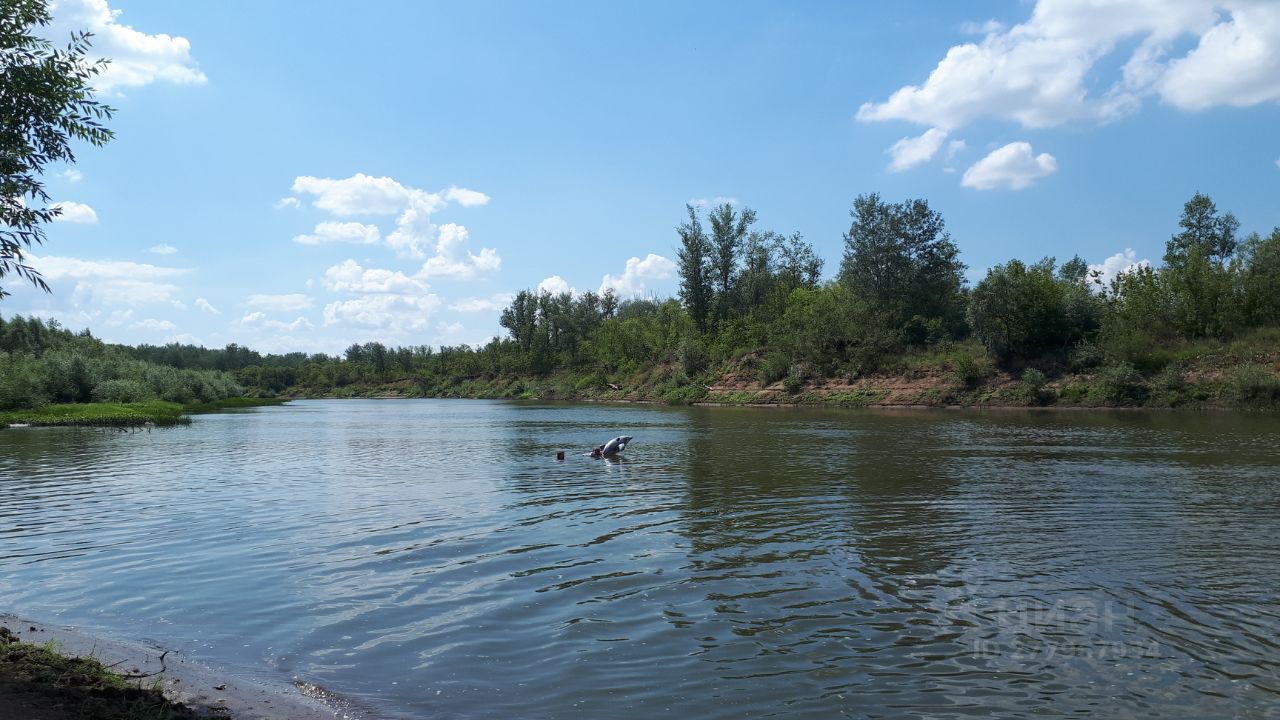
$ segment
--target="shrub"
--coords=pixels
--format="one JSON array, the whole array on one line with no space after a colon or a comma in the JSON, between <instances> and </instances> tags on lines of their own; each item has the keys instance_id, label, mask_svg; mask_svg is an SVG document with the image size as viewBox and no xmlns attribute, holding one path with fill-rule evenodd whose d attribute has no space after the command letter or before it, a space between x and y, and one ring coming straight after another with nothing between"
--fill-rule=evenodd
<instances>
[{"instance_id":1,"label":"shrub","mask_svg":"<svg viewBox=\"0 0 1280 720\"><path fill-rule=\"evenodd\" d=\"M1078 373L1100 367L1105 359L1102 349L1092 342L1088 341L1081 341L1071 351L1069 357L1069 366L1072 372Z\"/></svg>"},{"instance_id":2,"label":"shrub","mask_svg":"<svg viewBox=\"0 0 1280 720\"><path fill-rule=\"evenodd\" d=\"M956 384L965 387L970 387L978 384L990 376L993 370L989 362L985 359L966 354L955 357L953 361L953 377Z\"/></svg>"},{"instance_id":3,"label":"shrub","mask_svg":"<svg viewBox=\"0 0 1280 720\"><path fill-rule=\"evenodd\" d=\"M695 376L706 370L709 364L709 356L705 345L699 337L691 333L685 335L681 340L677 350L678 359L686 375Z\"/></svg>"},{"instance_id":4,"label":"shrub","mask_svg":"<svg viewBox=\"0 0 1280 720\"><path fill-rule=\"evenodd\" d=\"M803 386L803 382L802 378L795 374L788 374L783 381L783 385L785 392L793 395L799 393Z\"/></svg>"},{"instance_id":5,"label":"shrub","mask_svg":"<svg viewBox=\"0 0 1280 720\"><path fill-rule=\"evenodd\" d=\"M1028 404L1038 405L1045 404L1048 399L1045 387L1047 381L1043 372L1034 368L1028 368L1023 372L1020 383L1020 390Z\"/></svg>"},{"instance_id":6,"label":"shrub","mask_svg":"<svg viewBox=\"0 0 1280 720\"><path fill-rule=\"evenodd\" d=\"M1102 400L1115 404L1129 404L1142 402L1146 397L1147 389L1142 376L1132 364L1124 362L1107 365L1098 375L1097 390Z\"/></svg>"},{"instance_id":7,"label":"shrub","mask_svg":"<svg viewBox=\"0 0 1280 720\"><path fill-rule=\"evenodd\" d=\"M94 387L92 394L94 402L133 403L153 398L153 396L143 384L134 380L120 379L104 380Z\"/></svg>"},{"instance_id":8,"label":"shrub","mask_svg":"<svg viewBox=\"0 0 1280 720\"><path fill-rule=\"evenodd\" d=\"M1237 402L1250 405L1269 406L1280 402L1280 379L1267 367L1255 364L1249 364L1238 368L1231 377L1229 385L1232 397Z\"/></svg>"},{"instance_id":9,"label":"shrub","mask_svg":"<svg viewBox=\"0 0 1280 720\"><path fill-rule=\"evenodd\" d=\"M790 370L791 364L786 355L780 352L771 352L765 358L758 369L758 378L762 385L769 385L787 376Z\"/></svg>"}]
</instances>

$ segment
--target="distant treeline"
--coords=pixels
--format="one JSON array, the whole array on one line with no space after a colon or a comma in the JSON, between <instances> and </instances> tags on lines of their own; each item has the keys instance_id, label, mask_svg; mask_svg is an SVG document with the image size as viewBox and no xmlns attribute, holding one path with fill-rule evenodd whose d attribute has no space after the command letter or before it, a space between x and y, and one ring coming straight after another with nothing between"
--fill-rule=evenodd
<instances>
[{"instance_id":1,"label":"distant treeline","mask_svg":"<svg viewBox=\"0 0 1280 720\"><path fill-rule=\"evenodd\" d=\"M757 229L755 211L724 204L703 214L691 206L678 230L679 298L619 300L611 294L520 291L499 319L508 334L481 347L388 347L376 342L353 345L340 357L307 354L263 355L236 345L216 350L186 345L118 347L113 355L181 369L231 372L241 385L264 393L321 393L346 387L407 383L427 395L475 378L533 377L569 371L587 386L604 386L659 366L674 367L683 399L695 399L703 382L731 369L749 368L759 382L799 387L816 378L852 379L901 367L903 357L946 352L961 381L983 377L983 364L1028 373L1033 385L1057 374L1099 372L1122 386L1165 371L1188 343L1224 341L1259 328L1280 327L1280 230L1240 238L1238 221L1199 193L1184 205L1178 232L1168 239L1162 266L1132 268L1105 285L1079 256L1066 261L1013 259L994 267L974 287L966 287L963 264L941 216L923 199L889 204L873 193L856 198L836 278L821 283L823 263L802 236ZM953 353L956 347L972 348L974 353Z\"/></svg>"}]
</instances>

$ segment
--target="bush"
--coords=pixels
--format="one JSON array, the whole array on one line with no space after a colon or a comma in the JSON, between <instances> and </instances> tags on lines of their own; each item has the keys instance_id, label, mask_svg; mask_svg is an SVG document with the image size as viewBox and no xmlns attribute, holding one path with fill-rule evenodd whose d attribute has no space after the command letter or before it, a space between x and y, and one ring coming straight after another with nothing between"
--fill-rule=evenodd
<instances>
[{"instance_id":1,"label":"bush","mask_svg":"<svg viewBox=\"0 0 1280 720\"><path fill-rule=\"evenodd\" d=\"M153 396L144 385L137 381L124 379L114 379L100 382L92 391L93 401L98 402L129 403L139 402L153 398Z\"/></svg>"},{"instance_id":2,"label":"bush","mask_svg":"<svg viewBox=\"0 0 1280 720\"><path fill-rule=\"evenodd\" d=\"M1232 397L1237 402L1250 405L1269 406L1280 403L1280 379L1266 366L1251 364L1238 368L1231 377L1229 385Z\"/></svg>"},{"instance_id":3,"label":"bush","mask_svg":"<svg viewBox=\"0 0 1280 720\"><path fill-rule=\"evenodd\" d=\"M991 375L993 368L985 358L979 358L968 354L958 356L952 361L954 382L963 387L971 387L980 383Z\"/></svg>"},{"instance_id":4,"label":"bush","mask_svg":"<svg viewBox=\"0 0 1280 720\"><path fill-rule=\"evenodd\" d=\"M1027 402L1033 405L1043 405L1049 400L1045 387L1047 380L1043 372L1034 368L1028 368L1023 372L1020 383L1020 390Z\"/></svg>"},{"instance_id":5,"label":"bush","mask_svg":"<svg viewBox=\"0 0 1280 720\"><path fill-rule=\"evenodd\" d=\"M1139 371L1131 363L1121 362L1104 367L1098 376L1097 389L1101 399L1111 404L1129 404L1140 403L1146 398L1147 388Z\"/></svg>"},{"instance_id":6,"label":"bush","mask_svg":"<svg viewBox=\"0 0 1280 720\"><path fill-rule=\"evenodd\" d=\"M1081 341L1071 351L1069 357L1069 366L1072 372L1079 373L1099 367L1104 363L1105 356L1101 348L1091 341Z\"/></svg>"},{"instance_id":7,"label":"bush","mask_svg":"<svg viewBox=\"0 0 1280 720\"><path fill-rule=\"evenodd\" d=\"M765 358L758 371L758 378L762 385L767 386L787 376L790 370L791 364L787 356L780 352L771 352Z\"/></svg>"},{"instance_id":8,"label":"bush","mask_svg":"<svg viewBox=\"0 0 1280 720\"><path fill-rule=\"evenodd\" d=\"M705 371L709 364L709 356L705 345L699 337L691 333L684 336L681 340L677 350L678 359L686 375L695 376Z\"/></svg>"},{"instance_id":9,"label":"bush","mask_svg":"<svg viewBox=\"0 0 1280 720\"><path fill-rule=\"evenodd\" d=\"M797 374L789 374L783 381L783 386L786 393L793 395L799 393L803 386L803 381Z\"/></svg>"}]
</instances>

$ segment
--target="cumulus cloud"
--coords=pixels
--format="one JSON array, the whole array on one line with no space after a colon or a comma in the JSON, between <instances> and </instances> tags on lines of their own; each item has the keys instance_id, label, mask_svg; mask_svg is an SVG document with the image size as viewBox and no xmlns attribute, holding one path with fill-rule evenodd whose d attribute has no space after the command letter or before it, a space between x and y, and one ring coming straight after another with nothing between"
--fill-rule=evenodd
<instances>
[{"instance_id":1,"label":"cumulus cloud","mask_svg":"<svg viewBox=\"0 0 1280 720\"><path fill-rule=\"evenodd\" d=\"M440 304L440 299L434 294L418 295L376 294L328 303L323 310L324 326L345 326L383 331L392 335L408 331L417 331L429 327L433 314Z\"/></svg>"},{"instance_id":2,"label":"cumulus cloud","mask_svg":"<svg viewBox=\"0 0 1280 720\"><path fill-rule=\"evenodd\" d=\"M500 293L487 298L467 298L461 299L449 306L450 310L467 313L500 311L510 305L514 298L512 293Z\"/></svg>"},{"instance_id":3,"label":"cumulus cloud","mask_svg":"<svg viewBox=\"0 0 1280 720\"><path fill-rule=\"evenodd\" d=\"M294 293L292 294L252 294L247 297L246 304L251 307L269 312L292 312L307 309L312 306L312 299L304 294Z\"/></svg>"},{"instance_id":4,"label":"cumulus cloud","mask_svg":"<svg viewBox=\"0 0 1280 720\"><path fill-rule=\"evenodd\" d=\"M903 138L898 141L887 151L892 158L888 168L890 172L901 172L916 166L933 158L941 147L949 132L939 128L931 128L919 136Z\"/></svg>"},{"instance_id":5,"label":"cumulus cloud","mask_svg":"<svg viewBox=\"0 0 1280 720\"><path fill-rule=\"evenodd\" d=\"M162 243L149 248L149 252L159 255L168 255L176 253L177 249L165 243Z\"/></svg>"},{"instance_id":6,"label":"cumulus cloud","mask_svg":"<svg viewBox=\"0 0 1280 720\"><path fill-rule=\"evenodd\" d=\"M603 278L598 292L602 293L611 288L619 297L632 297L642 294L648 287L650 283L668 279L676 272L676 266L674 262L664 257L650 253L642 260L636 256L627 259L623 273L619 277L607 273Z\"/></svg>"},{"instance_id":7,"label":"cumulus cloud","mask_svg":"<svg viewBox=\"0 0 1280 720\"><path fill-rule=\"evenodd\" d=\"M1099 279L1104 286L1109 284L1116 276L1140 267L1151 267L1151 262L1146 259L1139 260L1135 251L1131 248L1126 248L1123 252L1117 253L1105 259L1102 263L1089 265L1089 271L1099 273Z\"/></svg>"},{"instance_id":8,"label":"cumulus cloud","mask_svg":"<svg viewBox=\"0 0 1280 720\"><path fill-rule=\"evenodd\" d=\"M90 224L97 223L98 219L95 211L89 205L71 201L61 201L50 204L49 208L61 210L60 214L54 218L54 222L66 222L84 224Z\"/></svg>"},{"instance_id":9,"label":"cumulus cloud","mask_svg":"<svg viewBox=\"0 0 1280 720\"><path fill-rule=\"evenodd\" d=\"M365 269L351 258L342 263L331 267L326 270L323 281L326 288L333 291L363 294L372 293L395 293L408 294L424 292L429 288L421 278L405 276L402 272L375 268Z\"/></svg>"},{"instance_id":10,"label":"cumulus cloud","mask_svg":"<svg viewBox=\"0 0 1280 720\"><path fill-rule=\"evenodd\" d=\"M538 285L536 289L538 293L549 293L555 295L566 293L577 295L578 291L572 287L560 275L553 275L541 281Z\"/></svg>"},{"instance_id":11,"label":"cumulus cloud","mask_svg":"<svg viewBox=\"0 0 1280 720\"><path fill-rule=\"evenodd\" d=\"M90 30L94 35L91 51L94 57L110 58L111 63L93 82L100 91L111 92L119 88L144 86L156 82L168 82L178 84L203 84L208 81L192 56L190 42L184 37L165 34L147 34L119 21L123 11L111 8L106 0L57 0L49 9L55 20L47 35L62 45L71 31Z\"/></svg>"},{"instance_id":12,"label":"cumulus cloud","mask_svg":"<svg viewBox=\"0 0 1280 720\"><path fill-rule=\"evenodd\" d=\"M952 46L921 85L905 85L884 101L864 103L856 114L860 121L905 120L929 127L956 129L982 118L1012 121L1030 128L1052 127L1079 121L1106 122L1137 110L1145 96L1155 95L1176 107L1192 110L1221 105L1244 106L1280 100L1280 4L1243 0L1116 0L1105 4L1083 0L1038 0L1029 21L1005 29L996 25L965 28L987 32L981 41ZM1198 44L1183 57L1169 57L1176 43L1187 36L1198 38ZM1120 67L1116 76L1105 77L1106 67ZM1112 58L1120 47L1127 55ZM1102 79L1100 90L1090 89Z\"/></svg>"},{"instance_id":13,"label":"cumulus cloud","mask_svg":"<svg viewBox=\"0 0 1280 720\"><path fill-rule=\"evenodd\" d=\"M83 178L83 173L75 168L69 168L60 173L60 176L64 178L69 182L74 183L80 182Z\"/></svg>"},{"instance_id":14,"label":"cumulus cloud","mask_svg":"<svg viewBox=\"0 0 1280 720\"><path fill-rule=\"evenodd\" d=\"M311 329L313 325L306 317L299 316L290 322L286 322L269 318L264 312L256 311L242 317L239 322L242 326L258 329L269 330L275 332L294 332Z\"/></svg>"},{"instance_id":15,"label":"cumulus cloud","mask_svg":"<svg viewBox=\"0 0 1280 720\"><path fill-rule=\"evenodd\" d=\"M287 196L279 199L274 205L275 209L294 208L301 208L301 203L298 198L291 196Z\"/></svg>"},{"instance_id":16,"label":"cumulus cloud","mask_svg":"<svg viewBox=\"0 0 1280 720\"><path fill-rule=\"evenodd\" d=\"M445 200L455 202L464 207L473 207L485 205L490 201L490 197L484 193L464 188L452 187L445 192Z\"/></svg>"},{"instance_id":17,"label":"cumulus cloud","mask_svg":"<svg viewBox=\"0 0 1280 720\"><path fill-rule=\"evenodd\" d=\"M962 23L960 29L962 33L970 35L984 35L1002 32L1006 26L1002 23L994 19L990 19L984 22L979 22L971 21Z\"/></svg>"},{"instance_id":18,"label":"cumulus cloud","mask_svg":"<svg viewBox=\"0 0 1280 720\"><path fill-rule=\"evenodd\" d=\"M151 264L108 260L99 261L57 256L29 257L32 265L53 285L61 281L75 281L75 286L71 296L72 303L78 307L92 307L121 304L135 307L145 305L172 302L178 286L166 281L190 273L187 269L156 266Z\"/></svg>"},{"instance_id":19,"label":"cumulus cloud","mask_svg":"<svg viewBox=\"0 0 1280 720\"><path fill-rule=\"evenodd\" d=\"M1046 152L1034 156L1031 144L1024 142L1013 142L995 150L966 170L960 183L964 186L980 190L1003 188L1018 190L1029 186L1037 179L1055 173L1058 167L1055 158Z\"/></svg>"},{"instance_id":20,"label":"cumulus cloud","mask_svg":"<svg viewBox=\"0 0 1280 720\"><path fill-rule=\"evenodd\" d=\"M291 188L295 194L310 195L315 207L340 217L359 215L397 215L395 228L383 238L385 245L393 249L399 257L426 260L420 273L424 277L445 277L467 279L500 269L501 260L495 248L482 248L478 254L471 253L467 246L469 235L464 226L452 223L438 226L432 216L452 203L465 207L486 205L491 198L482 192L454 186L439 192L430 192L405 185L389 177L375 177L358 173L350 177L341 179L298 176ZM376 226L353 223L320 223L314 235L300 235L294 240L306 244L318 244L321 240L321 226L328 226L331 233L342 225L344 233L365 243L377 243ZM362 228L358 233L353 225Z\"/></svg>"},{"instance_id":21,"label":"cumulus cloud","mask_svg":"<svg viewBox=\"0 0 1280 720\"><path fill-rule=\"evenodd\" d=\"M340 243L357 244L376 244L380 238L380 232L377 226L364 224L357 222L336 222L328 221L319 223L315 227L312 234L299 234L292 239L296 243L306 245L314 245Z\"/></svg>"},{"instance_id":22,"label":"cumulus cloud","mask_svg":"<svg viewBox=\"0 0 1280 720\"><path fill-rule=\"evenodd\" d=\"M204 298L200 297L195 299L195 304L204 312L214 315L222 315L221 311L215 307Z\"/></svg>"}]
</instances>

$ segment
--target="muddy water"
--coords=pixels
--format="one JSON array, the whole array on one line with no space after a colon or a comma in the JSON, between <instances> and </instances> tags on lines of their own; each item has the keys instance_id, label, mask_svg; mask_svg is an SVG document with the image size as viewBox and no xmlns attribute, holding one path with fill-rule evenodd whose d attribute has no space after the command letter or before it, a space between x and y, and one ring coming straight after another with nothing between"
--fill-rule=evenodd
<instances>
[{"instance_id":1,"label":"muddy water","mask_svg":"<svg viewBox=\"0 0 1280 720\"><path fill-rule=\"evenodd\" d=\"M81 429L0 431L0 606L10 612L174 647L237 672L313 681L391 716L444 718L755 717L1003 717L1090 712L1108 716L1280 718L1280 419L1264 415L772 410L529 405L478 401L311 401L243 413L201 416L189 427L128 433ZM577 456L618 433L637 436L619 463Z\"/></svg>"}]
</instances>

